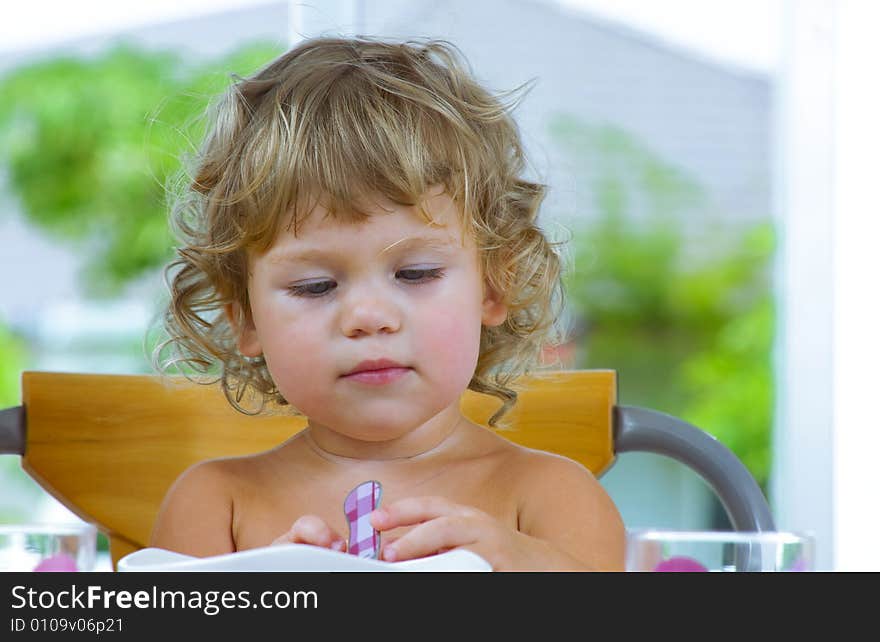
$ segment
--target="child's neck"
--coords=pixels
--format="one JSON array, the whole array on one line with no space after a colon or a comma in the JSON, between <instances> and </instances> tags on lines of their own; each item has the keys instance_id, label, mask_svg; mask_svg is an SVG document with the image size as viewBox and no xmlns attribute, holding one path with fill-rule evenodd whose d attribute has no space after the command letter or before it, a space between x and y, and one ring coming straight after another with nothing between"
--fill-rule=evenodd
<instances>
[{"instance_id":1,"label":"child's neck","mask_svg":"<svg viewBox=\"0 0 880 642\"><path fill-rule=\"evenodd\" d=\"M304 440L317 455L333 463L349 464L353 462L367 462L418 461L442 452L465 419L460 414L445 425L423 436L411 433L395 440L379 442L367 442L348 438L326 429L315 429L310 425L303 433Z\"/></svg>"}]
</instances>

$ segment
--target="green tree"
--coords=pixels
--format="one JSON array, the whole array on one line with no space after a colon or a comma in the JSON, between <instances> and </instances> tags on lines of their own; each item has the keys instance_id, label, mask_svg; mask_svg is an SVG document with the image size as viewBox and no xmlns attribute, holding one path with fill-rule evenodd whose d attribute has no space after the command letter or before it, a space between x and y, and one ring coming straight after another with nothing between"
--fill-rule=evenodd
<instances>
[{"instance_id":1,"label":"green tree","mask_svg":"<svg viewBox=\"0 0 880 642\"><path fill-rule=\"evenodd\" d=\"M202 116L211 98L228 85L232 73L246 76L281 53L276 45L252 43L216 60L186 62L179 53L144 51L123 44L92 57L59 57L16 68L0 79L0 165L4 166L9 188L25 218L49 235L78 248L89 260L80 281L92 294L113 295L130 281L159 268L172 254L172 241L167 226L166 185L179 172L182 154L190 152L205 130ZM19 374L28 364L25 343L0 324L0 408L19 404ZM20 471L18 457L0 457L0 480L14 493L38 494L41 490ZM29 516L0 509L0 522L24 521ZM106 548L106 540L101 536L98 548Z\"/></svg>"},{"instance_id":2,"label":"green tree","mask_svg":"<svg viewBox=\"0 0 880 642\"><path fill-rule=\"evenodd\" d=\"M179 170L182 153L191 151L205 129L201 116L212 97L229 83L231 73L247 75L280 53L276 46L258 43L243 47L220 59L187 64L178 53L142 51L122 44L94 57L60 57L15 69L0 81L0 160L8 167L9 183L27 219L54 237L73 243L90 257L85 282L93 292L114 293L124 284L156 268L170 257L172 244L166 219L166 185Z\"/></svg>"},{"instance_id":3,"label":"green tree","mask_svg":"<svg viewBox=\"0 0 880 642\"><path fill-rule=\"evenodd\" d=\"M6 327L0 324L0 409L21 404L19 374L26 360L26 353L25 342Z\"/></svg>"},{"instance_id":4,"label":"green tree","mask_svg":"<svg viewBox=\"0 0 880 642\"><path fill-rule=\"evenodd\" d=\"M0 323L0 409L19 405L21 401L19 376L27 357L25 343L22 339ZM8 482L19 476L19 457L0 456L0 477L8 486ZM0 523L20 521L25 517L18 512L0 506Z\"/></svg>"},{"instance_id":5,"label":"green tree","mask_svg":"<svg viewBox=\"0 0 880 642\"><path fill-rule=\"evenodd\" d=\"M576 172L593 196L591 221L572 230L573 263L565 278L570 304L582 330L579 367L614 368L620 373L620 396L623 403L646 406L685 418L718 437L740 457L765 490L769 474L773 395L771 358L774 321L770 274L774 240L773 228L768 221L746 226L714 220L704 189L685 172L653 153L632 136L614 127L587 125L570 116L559 116L551 122L551 133L571 159Z\"/></svg>"}]
</instances>

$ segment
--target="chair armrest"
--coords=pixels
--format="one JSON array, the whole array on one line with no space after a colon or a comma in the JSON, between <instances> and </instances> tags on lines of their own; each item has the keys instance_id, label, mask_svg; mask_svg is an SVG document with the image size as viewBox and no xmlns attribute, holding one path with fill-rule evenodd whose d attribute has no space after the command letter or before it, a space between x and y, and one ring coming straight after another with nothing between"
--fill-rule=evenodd
<instances>
[{"instance_id":1,"label":"chair armrest","mask_svg":"<svg viewBox=\"0 0 880 642\"><path fill-rule=\"evenodd\" d=\"M629 406L616 406L614 412L614 441L615 453L632 452L649 452L666 456L678 461L697 472L709 485L718 497L726 511L735 531L774 531L775 527L768 503L753 476L737 457L725 446L710 434L676 417L652 410Z\"/></svg>"},{"instance_id":2,"label":"chair armrest","mask_svg":"<svg viewBox=\"0 0 880 642\"><path fill-rule=\"evenodd\" d=\"M25 436L26 428L24 406L16 406L9 408L0 410L0 454L14 454L23 455L25 450Z\"/></svg>"}]
</instances>

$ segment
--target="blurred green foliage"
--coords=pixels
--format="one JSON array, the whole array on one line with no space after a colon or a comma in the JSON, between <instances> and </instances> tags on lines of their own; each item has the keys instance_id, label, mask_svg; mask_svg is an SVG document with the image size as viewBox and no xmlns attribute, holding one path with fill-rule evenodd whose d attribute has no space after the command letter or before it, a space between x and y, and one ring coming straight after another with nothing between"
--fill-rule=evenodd
<instances>
[{"instance_id":1,"label":"blurred green foliage","mask_svg":"<svg viewBox=\"0 0 880 642\"><path fill-rule=\"evenodd\" d=\"M20 385L20 374L26 361L26 350L25 341L16 335L0 322L0 409L21 404Z\"/></svg>"},{"instance_id":2,"label":"blurred green foliage","mask_svg":"<svg viewBox=\"0 0 880 642\"><path fill-rule=\"evenodd\" d=\"M221 58L189 62L176 53L145 51L120 44L95 56L54 58L13 69L0 79L0 162L7 174L8 187L26 219L51 236L75 245L90 260L79 281L91 295L113 295L130 281L159 268L172 255L172 242L167 223L166 188L179 171L183 153L193 151L204 131L203 115L210 100L230 83L230 74L248 75L282 52L275 44L250 43ZM20 373L28 364L25 342L0 325L0 408L20 404ZM1 456L0 481L10 496L38 497L42 490L20 470L20 457ZM86 341L78 348L109 356L112 351L143 355L142 338L113 343L102 337L91 347ZM31 505L21 502L0 506L0 523L29 521ZM99 535L98 550L107 550L106 537Z\"/></svg>"},{"instance_id":3,"label":"blurred green foliage","mask_svg":"<svg viewBox=\"0 0 880 642\"><path fill-rule=\"evenodd\" d=\"M27 359L25 342L0 322L0 409L21 404L20 383L20 374ZM0 456L0 481L5 482L18 474L20 458L16 456ZM21 521L24 516L20 512L8 507L0 506L0 524ZM4 490L8 490L8 484L4 484Z\"/></svg>"},{"instance_id":4,"label":"blurred green foliage","mask_svg":"<svg viewBox=\"0 0 880 642\"><path fill-rule=\"evenodd\" d=\"M566 290L579 327L579 367L617 369L621 403L648 407L678 416L710 432L737 454L766 491L769 472L773 398L772 345L775 320L770 276L775 234L769 221L747 225L721 221L713 216L705 191L685 172L650 151L629 134L609 126L591 126L569 116L557 116L551 123L551 134L570 157L575 172L593 196L590 223L572 229L572 261L566 277Z\"/></svg>"},{"instance_id":5,"label":"blurred green foliage","mask_svg":"<svg viewBox=\"0 0 880 642\"><path fill-rule=\"evenodd\" d=\"M77 243L90 258L83 283L94 293L112 294L129 281L161 265L171 256L172 244L166 217L166 185L179 169L181 155L196 146L205 128L201 118L211 98L229 84L231 74L248 75L280 53L278 46L255 43L240 48L221 59L188 63L178 53L143 51L121 44L96 56L54 58L13 70L0 81L0 162L8 166L10 185L26 217L52 236Z\"/></svg>"}]
</instances>

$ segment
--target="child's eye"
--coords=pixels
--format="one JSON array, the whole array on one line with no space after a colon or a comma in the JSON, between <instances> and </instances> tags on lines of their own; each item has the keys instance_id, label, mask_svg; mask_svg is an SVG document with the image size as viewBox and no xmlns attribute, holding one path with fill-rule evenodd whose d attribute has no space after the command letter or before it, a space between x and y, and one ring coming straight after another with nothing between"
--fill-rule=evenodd
<instances>
[{"instance_id":1,"label":"child's eye","mask_svg":"<svg viewBox=\"0 0 880 642\"><path fill-rule=\"evenodd\" d=\"M336 283L332 281L322 281L318 282L313 282L300 285L292 285L288 287L289 292L295 296L316 297L323 296L336 287Z\"/></svg>"},{"instance_id":2,"label":"child's eye","mask_svg":"<svg viewBox=\"0 0 880 642\"><path fill-rule=\"evenodd\" d=\"M413 283L423 282L439 278L443 276L444 272L443 268L431 268L429 269L404 269L397 272L396 276L406 282Z\"/></svg>"}]
</instances>

